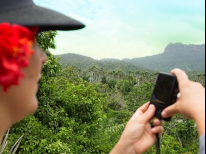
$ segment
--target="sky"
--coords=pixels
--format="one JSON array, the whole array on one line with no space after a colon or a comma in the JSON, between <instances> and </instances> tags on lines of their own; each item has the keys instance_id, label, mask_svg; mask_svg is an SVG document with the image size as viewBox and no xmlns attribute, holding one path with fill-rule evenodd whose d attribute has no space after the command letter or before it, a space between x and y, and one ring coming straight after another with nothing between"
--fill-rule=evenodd
<instances>
[{"instance_id":1,"label":"sky","mask_svg":"<svg viewBox=\"0 0 206 154\"><path fill-rule=\"evenodd\" d=\"M94 58L94 59L113 58L119 59L143 57L162 53L167 45L170 43L197 44L205 44L205 0L34 0L35 4L41 6L54 10L80 21L86 25L84 29L72 31L58 31L58 34L55 40L57 47L55 50L49 50L54 54L74 53Z\"/></svg>"}]
</instances>

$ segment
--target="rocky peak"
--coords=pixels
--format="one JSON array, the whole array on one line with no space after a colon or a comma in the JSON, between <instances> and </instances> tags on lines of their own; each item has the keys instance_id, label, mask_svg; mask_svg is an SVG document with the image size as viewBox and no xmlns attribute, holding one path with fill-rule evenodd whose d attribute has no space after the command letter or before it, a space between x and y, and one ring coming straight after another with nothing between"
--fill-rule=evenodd
<instances>
[{"instance_id":1,"label":"rocky peak","mask_svg":"<svg viewBox=\"0 0 206 154\"><path fill-rule=\"evenodd\" d=\"M176 44L174 44L171 43L167 45L164 51L164 54L173 53L173 54L176 53L180 54L181 53L195 53L199 52L203 53L201 52L205 53L205 44L198 45L190 44L174 43Z\"/></svg>"}]
</instances>

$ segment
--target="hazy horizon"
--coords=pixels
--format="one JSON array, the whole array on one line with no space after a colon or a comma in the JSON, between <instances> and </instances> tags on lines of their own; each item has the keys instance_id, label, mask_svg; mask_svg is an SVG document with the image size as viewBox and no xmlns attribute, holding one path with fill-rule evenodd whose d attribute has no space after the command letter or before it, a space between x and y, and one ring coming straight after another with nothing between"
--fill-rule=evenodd
<instances>
[{"instance_id":1,"label":"hazy horizon","mask_svg":"<svg viewBox=\"0 0 206 154\"><path fill-rule=\"evenodd\" d=\"M127 58L121 58L123 59L115 58L111 57L98 59L91 57L87 55L80 54L76 53L60 53L62 54L55 53L57 54L53 54L57 56L68 54L74 54L83 56L92 58L93 59L97 60L112 59L120 60L127 59L141 58L148 57L148 56L137 57ZM205 45L205 43L201 43L203 44L182 44L185 45ZM159 55L157 54L161 54L165 51L164 50L160 53L159 53L152 55L149 56ZM175 44L177 43L173 43L171 44ZM180 43L179 41L178 43ZM166 49L166 46L165 47Z\"/></svg>"},{"instance_id":2,"label":"hazy horizon","mask_svg":"<svg viewBox=\"0 0 206 154\"><path fill-rule=\"evenodd\" d=\"M180 42L184 44L205 44L205 0L185 0L179 1L167 0L169 1L161 0L151 1L147 0L143 1L123 0L119 1L113 0L78 0L78 2L73 0L33 0L38 5L52 9L76 19L84 23L87 26L81 30L64 32L59 30L56 39L57 48L50 51L54 54L73 53L90 57L96 59L113 58L117 59L134 58L155 55L163 52L166 46L170 43L176 43Z\"/></svg>"}]
</instances>

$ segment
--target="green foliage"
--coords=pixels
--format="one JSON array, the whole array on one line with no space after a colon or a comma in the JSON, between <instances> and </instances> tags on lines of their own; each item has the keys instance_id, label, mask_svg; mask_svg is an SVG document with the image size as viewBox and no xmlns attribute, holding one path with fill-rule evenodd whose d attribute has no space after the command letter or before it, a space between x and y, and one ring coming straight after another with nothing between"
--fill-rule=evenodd
<instances>
[{"instance_id":1,"label":"green foliage","mask_svg":"<svg viewBox=\"0 0 206 154\"><path fill-rule=\"evenodd\" d=\"M59 140L46 146L47 152L50 153L57 153L66 154L71 152L71 151L69 147L69 145L64 143Z\"/></svg>"},{"instance_id":2,"label":"green foliage","mask_svg":"<svg viewBox=\"0 0 206 154\"><path fill-rule=\"evenodd\" d=\"M76 121L80 121L82 123L91 123L95 120L97 120L99 116L99 112L97 111L101 111L101 107L100 100L97 94L92 86L89 86L87 87L83 84L76 86L69 84L67 84L67 88L62 91L61 92L61 97L57 100L58 104L55 105L59 106L64 107L65 111L68 115L69 117L73 117Z\"/></svg>"},{"instance_id":3,"label":"green foliage","mask_svg":"<svg viewBox=\"0 0 206 154\"><path fill-rule=\"evenodd\" d=\"M123 110L127 108L125 99L123 98L125 97L123 97L121 92L118 92L118 90L116 90L112 92L111 93L108 100L107 99L107 104L108 108L113 109L111 110L118 111Z\"/></svg>"},{"instance_id":4,"label":"green foliage","mask_svg":"<svg viewBox=\"0 0 206 154\"><path fill-rule=\"evenodd\" d=\"M42 72L42 78L43 76L42 80L46 80L51 77L55 77L59 76L60 72L61 72L62 68L61 64L59 63L59 59L55 58L49 51L47 51L47 55L48 59L46 63L44 64Z\"/></svg>"},{"instance_id":5,"label":"green foliage","mask_svg":"<svg viewBox=\"0 0 206 154\"><path fill-rule=\"evenodd\" d=\"M118 82L114 79L110 79L108 82L108 85L110 89L116 88L115 87L117 83Z\"/></svg>"},{"instance_id":6,"label":"green foliage","mask_svg":"<svg viewBox=\"0 0 206 154\"><path fill-rule=\"evenodd\" d=\"M75 67L67 67L63 69L61 73L61 79L62 79L67 82L77 85L83 82L82 79L83 78L80 78L78 73L77 72ZM64 83L59 83L60 85L64 85Z\"/></svg>"},{"instance_id":7,"label":"green foliage","mask_svg":"<svg viewBox=\"0 0 206 154\"><path fill-rule=\"evenodd\" d=\"M5 154L3 153L11 154L15 154L21 142L23 135L20 137L18 139L11 148L10 150L6 147L9 142L10 141L7 141L9 133L9 129L4 137L3 141L0 145L0 154Z\"/></svg>"},{"instance_id":8,"label":"green foliage","mask_svg":"<svg viewBox=\"0 0 206 154\"><path fill-rule=\"evenodd\" d=\"M55 43L55 39L54 38L56 37L57 33L57 31L48 31L44 32L39 32L36 37L36 40L40 47L45 51L49 49L50 48L55 49L56 47Z\"/></svg>"},{"instance_id":9,"label":"green foliage","mask_svg":"<svg viewBox=\"0 0 206 154\"><path fill-rule=\"evenodd\" d=\"M132 71L138 71L143 70L142 67L136 66L133 65L123 61L118 60L114 61L106 60L96 60L89 57L84 56L76 54L68 53L70 54L66 54L56 55L56 57L60 57L61 59L60 63L61 62L63 66L63 67L70 66L75 66L82 69L83 71L88 70L94 66L96 66L99 68L101 68L107 71L118 71L120 70L127 73L131 70Z\"/></svg>"},{"instance_id":10,"label":"green foliage","mask_svg":"<svg viewBox=\"0 0 206 154\"><path fill-rule=\"evenodd\" d=\"M151 95L154 85L154 83L144 82L144 83L138 86L135 86L132 91L132 92L129 93L127 97L126 95L127 105L129 110L135 112L137 108L138 108L143 104L149 101L151 97Z\"/></svg>"},{"instance_id":11,"label":"green foliage","mask_svg":"<svg viewBox=\"0 0 206 154\"><path fill-rule=\"evenodd\" d=\"M102 78L101 76L101 82L102 84L106 84L107 82L105 74Z\"/></svg>"},{"instance_id":12,"label":"green foliage","mask_svg":"<svg viewBox=\"0 0 206 154\"><path fill-rule=\"evenodd\" d=\"M55 58L54 55L51 54L48 49L50 48L54 49L56 48L55 43L54 37L55 38L57 34L57 31L45 31L47 32L42 32L38 33L36 37L36 41L43 51L47 53L48 59L45 65L44 66L42 71L43 77L47 79L49 77L57 77L60 72L61 68L61 64L59 63L59 59Z\"/></svg>"},{"instance_id":13,"label":"green foliage","mask_svg":"<svg viewBox=\"0 0 206 154\"><path fill-rule=\"evenodd\" d=\"M128 75L127 78L128 81L134 85L137 83L133 75Z\"/></svg>"},{"instance_id":14,"label":"green foliage","mask_svg":"<svg viewBox=\"0 0 206 154\"><path fill-rule=\"evenodd\" d=\"M125 95L126 95L131 91L133 87L133 83L129 82L129 80L122 80L117 84L117 88Z\"/></svg>"},{"instance_id":15,"label":"green foliage","mask_svg":"<svg viewBox=\"0 0 206 154\"><path fill-rule=\"evenodd\" d=\"M38 93L39 107L36 113L27 117L12 127L8 138L9 146L14 144L21 135L25 135L16 153L22 154L57 153L80 154L108 154L118 141L127 122L134 112L143 104L150 100L151 95L157 73L135 68L130 65L126 65L120 62L110 62L106 61L97 63L91 58L89 63L84 56L79 60L85 62L78 65L84 65L85 69L80 68L73 66L62 66L59 59L54 57L47 49L55 47L54 37L58 34L54 31L38 33L37 41L47 54L48 61L43 68L42 79L39 84L40 88ZM198 153L198 136L194 121L188 120L178 115L173 117L171 121L164 124L165 132L161 139L161 150L163 154ZM189 75L191 80L201 82L204 86L205 80L205 74L194 72ZM145 153L155 154L155 148L153 147ZM79 58L74 55L71 57L74 61Z\"/></svg>"},{"instance_id":16,"label":"green foliage","mask_svg":"<svg viewBox=\"0 0 206 154\"><path fill-rule=\"evenodd\" d=\"M168 135L175 136L178 140L180 145L184 148L188 146L190 146L194 144L198 143L199 140L197 138L195 140L195 137L197 137L198 134L195 122L192 120L185 119L185 118L179 115L175 115L177 116L173 116L172 120L168 123L165 124L165 131Z\"/></svg>"},{"instance_id":17,"label":"green foliage","mask_svg":"<svg viewBox=\"0 0 206 154\"><path fill-rule=\"evenodd\" d=\"M161 148L162 148L161 152L164 153L174 154L178 154L181 153L181 147L180 145L174 137L166 134L165 136L164 134L163 142L161 144Z\"/></svg>"},{"instance_id":18,"label":"green foliage","mask_svg":"<svg viewBox=\"0 0 206 154\"><path fill-rule=\"evenodd\" d=\"M133 114L133 112L126 110L123 110L119 111L111 111L111 115L112 113L114 118L113 119L115 123L119 124L123 124L127 122L131 117Z\"/></svg>"}]
</instances>

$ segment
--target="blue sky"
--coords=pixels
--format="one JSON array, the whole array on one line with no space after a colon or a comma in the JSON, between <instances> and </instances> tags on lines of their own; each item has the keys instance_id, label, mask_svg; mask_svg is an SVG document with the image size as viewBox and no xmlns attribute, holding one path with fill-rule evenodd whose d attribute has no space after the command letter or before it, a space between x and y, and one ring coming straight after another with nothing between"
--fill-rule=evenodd
<instances>
[{"instance_id":1,"label":"blue sky","mask_svg":"<svg viewBox=\"0 0 206 154\"><path fill-rule=\"evenodd\" d=\"M108 0L34 0L35 4L49 8L74 18L84 23L87 26L81 30L64 32L59 30L56 39L57 48L50 51L54 54L74 53L98 59L107 58L117 58L117 59L141 57L155 55L163 52L165 47L170 43L197 44L205 44L205 0L182 0L180 1L174 0Z\"/></svg>"}]
</instances>

